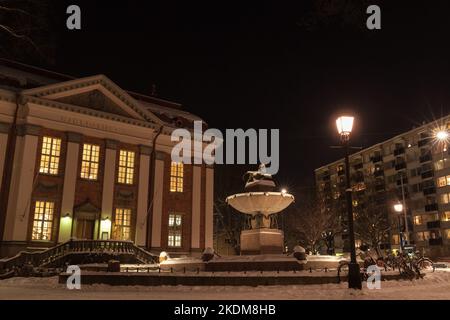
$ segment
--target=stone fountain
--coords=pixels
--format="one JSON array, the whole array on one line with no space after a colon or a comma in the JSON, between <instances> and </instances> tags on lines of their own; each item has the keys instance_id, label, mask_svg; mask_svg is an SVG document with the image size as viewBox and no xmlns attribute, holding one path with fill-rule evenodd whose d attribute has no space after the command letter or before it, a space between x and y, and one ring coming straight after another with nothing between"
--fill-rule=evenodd
<instances>
[{"instance_id":1,"label":"stone fountain","mask_svg":"<svg viewBox=\"0 0 450 320\"><path fill-rule=\"evenodd\" d=\"M267 173L264 164L261 164L258 171L250 171L246 173L247 180L244 193L235 194L227 197L226 202L236 210L247 215L247 230L243 230L240 235L241 255L280 254L284 252L284 235L282 230L278 229L277 214L289 206L294 200L294 196L284 191L276 191L277 187L271 175Z\"/></svg>"}]
</instances>

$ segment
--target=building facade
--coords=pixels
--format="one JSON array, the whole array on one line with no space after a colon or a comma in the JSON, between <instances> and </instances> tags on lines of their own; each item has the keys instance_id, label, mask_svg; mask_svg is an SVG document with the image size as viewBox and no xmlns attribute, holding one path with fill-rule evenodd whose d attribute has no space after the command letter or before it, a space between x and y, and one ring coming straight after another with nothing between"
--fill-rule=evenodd
<instances>
[{"instance_id":1,"label":"building facade","mask_svg":"<svg viewBox=\"0 0 450 320\"><path fill-rule=\"evenodd\" d=\"M351 178L353 204L357 213L358 202L362 196L369 197L377 205L377 209L385 213L389 223L388 235L382 245L383 248L399 249L401 235L405 237L408 245L414 245L416 249L432 257L445 256L450 256L450 154L448 134L450 129L450 115L423 125L388 140L355 153L350 156ZM342 212L345 217L345 169L344 158L321 167L315 170L315 178L318 189L325 197L330 205L334 203ZM407 229L404 224L404 212L397 213L394 208L395 203L403 203L403 198L406 205ZM337 245L345 248L345 232L342 237L336 241ZM439 140L438 132L444 133Z\"/></svg>"},{"instance_id":2,"label":"building facade","mask_svg":"<svg viewBox=\"0 0 450 320\"><path fill-rule=\"evenodd\" d=\"M157 98L125 91L103 75L99 75L77 79L8 61L0 61L0 177L1 181L0 208L0 256L9 256L19 251L49 247L73 238L82 239L108 239L129 240L154 252L165 251L181 254L193 254L213 245L213 190L214 170L212 166L177 163L171 161L171 132L177 128L192 129L193 121L201 119L181 109L181 105Z\"/></svg>"}]
</instances>

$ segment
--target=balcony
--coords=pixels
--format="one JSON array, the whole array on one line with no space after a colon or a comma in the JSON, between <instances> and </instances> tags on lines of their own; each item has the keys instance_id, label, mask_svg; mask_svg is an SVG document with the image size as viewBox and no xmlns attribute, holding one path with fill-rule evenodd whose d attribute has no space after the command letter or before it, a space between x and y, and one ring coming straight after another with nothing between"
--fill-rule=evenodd
<instances>
[{"instance_id":1,"label":"balcony","mask_svg":"<svg viewBox=\"0 0 450 320\"><path fill-rule=\"evenodd\" d=\"M363 168L363 163L357 163L359 164L355 164L354 167L355 170L359 170Z\"/></svg>"},{"instance_id":2,"label":"balcony","mask_svg":"<svg viewBox=\"0 0 450 320\"><path fill-rule=\"evenodd\" d=\"M427 222L427 228L430 229L436 229L440 228L441 224L439 223L442 221L438 220L435 220L437 221L431 221Z\"/></svg>"},{"instance_id":3,"label":"balcony","mask_svg":"<svg viewBox=\"0 0 450 320\"><path fill-rule=\"evenodd\" d=\"M338 169L337 172L338 176L341 176L345 174L345 170L343 169Z\"/></svg>"},{"instance_id":4,"label":"balcony","mask_svg":"<svg viewBox=\"0 0 450 320\"><path fill-rule=\"evenodd\" d=\"M434 204L429 204L425 205L425 211L428 212L433 211L437 211L438 209L438 204L436 203L432 203Z\"/></svg>"},{"instance_id":5,"label":"balcony","mask_svg":"<svg viewBox=\"0 0 450 320\"><path fill-rule=\"evenodd\" d=\"M429 143L431 141L431 137L427 137L429 138L424 138L418 141L418 147L422 147Z\"/></svg>"},{"instance_id":6,"label":"balcony","mask_svg":"<svg viewBox=\"0 0 450 320\"><path fill-rule=\"evenodd\" d=\"M327 175L323 176L322 180L325 181L330 181L330 175Z\"/></svg>"},{"instance_id":7,"label":"balcony","mask_svg":"<svg viewBox=\"0 0 450 320\"><path fill-rule=\"evenodd\" d=\"M406 162L401 162L403 163L399 163L395 165L395 170L398 170L396 171L403 169L407 168L406 167Z\"/></svg>"},{"instance_id":8,"label":"balcony","mask_svg":"<svg viewBox=\"0 0 450 320\"><path fill-rule=\"evenodd\" d=\"M441 236L440 238L430 239L429 240L429 245L432 246L436 246L441 245L443 244L443 240Z\"/></svg>"},{"instance_id":9,"label":"balcony","mask_svg":"<svg viewBox=\"0 0 450 320\"><path fill-rule=\"evenodd\" d=\"M385 185L379 184L381 185L376 185L375 188L376 191L384 191L385 189Z\"/></svg>"},{"instance_id":10,"label":"balcony","mask_svg":"<svg viewBox=\"0 0 450 320\"><path fill-rule=\"evenodd\" d=\"M405 153L405 149L403 146L402 148L398 148L394 150L394 156L397 156Z\"/></svg>"},{"instance_id":11,"label":"balcony","mask_svg":"<svg viewBox=\"0 0 450 320\"><path fill-rule=\"evenodd\" d=\"M428 195L435 194L436 192L436 188L434 187L431 187L423 189L423 193L424 195Z\"/></svg>"},{"instance_id":12,"label":"balcony","mask_svg":"<svg viewBox=\"0 0 450 320\"><path fill-rule=\"evenodd\" d=\"M378 170L374 172L374 176L377 177L383 176L384 175L384 171L382 170Z\"/></svg>"},{"instance_id":13,"label":"balcony","mask_svg":"<svg viewBox=\"0 0 450 320\"><path fill-rule=\"evenodd\" d=\"M402 184L402 180L400 179L399 179L396 181L397 185L397 186L401 186ZM405 178L403 178L403 182L404 185L408 184L408 178L403 177Z\"/></svg>"},{"instance_id":14,"label":"balcony","mask_svg":"<svg viewBox=\"0 0 450 320\"><path fill-rule=\"evenodd\" d=\"M432 157L430 153L427 154L422 156L420 156L419 161L420 163L427 162L432 160Z\"/></svg>"},{"instance_id":15,"label":"balcony","mask_svg":"<svg viewBox=\"0 0 450 320\"><path fill-rule=\"evenodd\" d=\"M429 171L428 171L421 173L422 180L423 179L432 178L434 176L434 172L431 170Z\"/></svg>"},{"instance_id":16,"label":"balcony","mask_svg":"<svg viewBox=\"0 0 450 320\"><path fill-rule=\"evenodd\" d=\"M381 155L376 155L378 156L373 156L371 159L373 163L381 162L383 159Z\"/></svg>"}]
</instances>

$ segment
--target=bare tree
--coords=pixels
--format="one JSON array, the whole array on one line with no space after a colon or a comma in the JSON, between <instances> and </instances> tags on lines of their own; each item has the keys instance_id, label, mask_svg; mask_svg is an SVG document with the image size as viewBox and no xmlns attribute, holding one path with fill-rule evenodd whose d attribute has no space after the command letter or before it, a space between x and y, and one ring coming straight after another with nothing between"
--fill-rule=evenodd
<instances>
[{"instance_id":1,"label":"bare tree","mask_svg":"<svg viewBox=\"0 0 450 320\"><path fill-rule=\"evenodd\" d=\"M317 253L323 245L327 246L328 253L332 253L334 244L333 241L336 234L340 232L339 217L334 209L327 204L325 197L321 193L316 194L314 193L303 197L301 202L297 206L292 213L287 215L286 220L289 236L297 237L298 241L304 246L310 249L313 253Z\"/></svg>"},{"instance_id":2,"label":"bare tree","mask_svg":"<svg viewBox=\"0 0 450 320\"><path fill-rule=\"evenodd\" d=\"M0 56L11 59L18 60L25 60L31 62L45 61L46 62L52 62L52 53L54 49L53 40L53 35L50 31L49 25L51 21L49 13L52 7L48 0L0 0Z\"/></svg>"},{"instance_id":3,"label":"bare tree","mask_svg":"<svg viewBox=\"0 0 450 320\"><path fill-rule=\"evenodd\" d=\"M387 242L387 241L391 227L386 206L386 202L388 195L386 191L379 185L377 184L376 179L366 176L364 180L365 182L365 189L358 195L354 195L354 222L356 238L360 240L362 244L374 248L380 255L380 245ZM380 186L379 190L377 186Z\"/></svg>"}]
</instances>

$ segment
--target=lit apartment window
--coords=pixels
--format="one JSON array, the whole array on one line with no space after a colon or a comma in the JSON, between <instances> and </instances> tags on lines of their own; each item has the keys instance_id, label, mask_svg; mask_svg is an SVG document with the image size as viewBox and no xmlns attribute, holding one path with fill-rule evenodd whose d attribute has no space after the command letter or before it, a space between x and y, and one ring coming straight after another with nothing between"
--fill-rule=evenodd
<instances>
[{"instance_id":1,"label":"lit apartment window","mask_svg":"<svg viewBox=\"0 0 450 320\"><path fill-rule=\"evenodd\" d=\"M52 232L52 228L54 213L54 202L36 201L35 206L33 223L32 236L32 240L51 240Z\"/></svg>"},{"instance_id":2,"label":"lit apartment window","mask_svg":"<svg viewBox=\"0 0 450 320\"><path fill-rule=\"evenodd\" d=\"M168 246L171 247L181 247L182 241L182 215L180 214L171 214L169 215L168 228Z\"/></svg>"},{"instance_id":3,"label":"lit apartment window","mask_svg":"<svg viewBox=\"0 0 450 320\"><path fill-rule=\"evenodd\" d=\"M421 225L422 223L422 217L420 216L415 216L414 219L414 224L417 225Z\"/></svg>"},{"instance_id":4,"label":"lit apartment window","mask_svg":"<svg viewBox=\"0 0 450 320\"><path fill-rule=\"evenodd\" d=\"M447 186L450 185L450 175L446 175L448 176L439 177L438 180L438 186L441 187Z\"/></svg>"},{"instance_id":5,"label":"lit apartment window","mask_svg":"<svg viewBox=\"0 0 450 320\"><path fill-rule=\"evenodd\" d=\"M418 241L427 241L430 237L430 235L428 231L423 231L425 232L420 232L416 233L417 242Z\"/></svg>"},{"instance_id":6,"label":"lit apartment window","mask_svg":"<svg viewBox=\"0 0 450 320\"><path fill-rule=\"evenodd\" d=\"M442 204L448 204L450 201L450 195L449 193L445 193L440 195L440 200Z\"/></svg>"},{"instance_id":7,"label":"lit apartment window","mask_svg":"<svg viewBox=\"0 0 450 320\"><path fill-rule=\"evenodd\" d=\"M44 136L42 143L41 155L40 166L39 172L45 174L57 175L58 173L60 155L61 147L61 139Z\"/></svg>"},{"instance_id":8,"label":"lit apartment window","mask_svg":"<svg viewBox=\"0 0 450 320\"><path fill-rule=\"evenodd\" d=\"M129 184L133 184L134 171L135 157L135 152L132 151L120 150L119 157L118 178L118 182L120 183Z\"/></svg>"},{"instance_id":9,"label":"lit apartment window","mask_svg":"<svg viewBox=\"0 0 450 320\"><path fill-rule=\"evenodd\" d=\"M446 229L445 231L445 235L447 239L450 239L450 229Z\"/></svg>"},{"instance_id":10,"label":"lit apartment window","mask_svg":"<svg viewBox=\"0 0 450 320\"><path fill-rule=\"evenodd\" d=\"M131 238L131 209L123 208L116 208L115 212L114 229L114 238L118 240L130 240Z\"/></svg>"},{"instance_id":11,"label":"lit apartment window","mask_svg":"<svg viewBox=\"0 0 450 320\"><path fill-rule=\"evenodd\" d=\"M447 158L446 158L439 160L434 163L435 170L441 170L445 168L449 167L449 163L450 163Z\"/></svg>"},{"instance_id":12,"label":"lit apartment window","mask_svg":"<svg viewBox=\"0 0 450 320\"><path fill-rule=\"evenodd\" d=\"M88 144L84 144L83 147L82 161L81 170L81 178L92 180L97 180L98 176L99 160L100 147L97 145Z\"/></svg>"},{"instance_id":13,"label":"lit apartment window","mask_svg":"<svg viewBox=\"0 0 450 320\"><path fill-rule=\"evenodd\" d=\"M170 191L173 192L183 192L183 180L184 174L183 167L183 163L172 162L171 164L170 179Z\"/></svg>"},{"instance_id":14,"label":"lit apartment window","mask_svg":"<svg viewBox=\"0 0 450 320\"><path fill-rule=\"evenodd\" d=\"M442 221L450 221L450 211L445 211L442 215Z\"/></svg>"}]
</instances>

